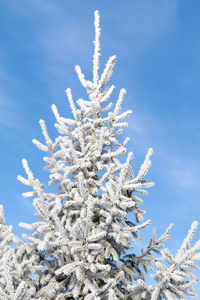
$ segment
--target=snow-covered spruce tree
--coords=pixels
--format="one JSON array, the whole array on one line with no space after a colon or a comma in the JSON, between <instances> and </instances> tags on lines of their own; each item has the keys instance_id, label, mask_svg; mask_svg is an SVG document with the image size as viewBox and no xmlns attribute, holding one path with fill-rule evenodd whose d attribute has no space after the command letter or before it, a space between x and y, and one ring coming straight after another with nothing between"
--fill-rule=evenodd
<instances>
[{"instance_id":1,"label":"snow-covered spruce tree","mask_svg":"<svg viewBox=\"0 0 200 300\"><path fill-rule=\"evenodd\" d=\"M172 224L161 237L157 238L155 229L146 249L141 249L141 255L137 256L134 252L134 242L142 240L138 232L150 224L150 220L143 222L144 211L140 209L141 200L136 194L147 194L144 189L153 185L144 179L151 165L150 158L153 149L149 150L138 174L135 177L131 165L134 153L129 152L125 163L119 162L118 157L126 152L127 137L122 143L118 140L118 136L127 123L122 120L131 114L130 110L120 114L120 109L125 92L124 88L120 91L118 99L112 111L112 103L104 104L110 97L115 87L106 85L112 74L116 58L115 56L110 57L101 76L99 76L100 37L99 14L95 11L95 47L93 59L93 82L86 80L79 66L75 67L77 74L88 95L88 100L80 99L76 100L79 110L74 103L70 88L66 91L73 116L72 120L60 116L55 105L51 106L57 122L55 126L60 134L54 142L50 139L43 119L40 123L46 144L33 140L35 146L48 153L44 159L47 165L44 169L50 173L49 185L56 185L58 189L57 194L45 192L43 184L33 176L24 158L23 165L28 179L18 176L19 181L31 187L33 191L24 193L24 197L34 197L33 204L37 212L35 217L39 220L31 225L20 222L20 226L33 231L32 237L24 233L22 241L12 233L12 226L7 226L5 222L3 207L0 205L0 300L17 300L46 299L50 300L73 299L95 300L136 299L183 299L186 294L193 298L197 297L193 286L197 283L197 279L190 269L197 269L193 261L200 259L200 240L192 247L190 243L198 224L194 221L175 258L168 249L161 250L163 241L168 238ZM152 273L151 277L155 280L155 284L148 284L147 271ZM130 219L130 212L134 213L135 220Z\"/></svg>"}]
</instances>

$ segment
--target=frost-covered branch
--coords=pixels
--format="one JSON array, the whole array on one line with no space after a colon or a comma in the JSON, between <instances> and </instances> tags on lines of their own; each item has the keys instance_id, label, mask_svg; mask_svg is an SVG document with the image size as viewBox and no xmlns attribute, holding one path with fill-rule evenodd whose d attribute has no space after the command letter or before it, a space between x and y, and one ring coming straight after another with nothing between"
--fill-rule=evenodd
<instances>
[{"instance_id":1,"label":"frost-covered branch","mask_svg":"<svg viewBox=\"0 0 200 300\"><path fill-rule=\"evenodd\" d=\"M155 261L154 264L157 270L155 274L150 275L157 283L157 285L149 285L144 282L144 277L142 280L138 280L137 284L128 287L130 291L131 289L133 295L141 295L142 299L151 299L153 300L166 299L168 300L175 299L175 295L179 299L185 299L184 295L185 296L189 296L192 298L197 298L197 295L193 286L200 280L196 277L192 271L193 270L198 270L199 268L195 265L195 261L200 259L200 240L196 242L194 246L191 247L190 244L195 231L199 223L196 221L192 223L192 224L187 236L184 240L176 256L174 257L168 248L164 249L160 251L162 257L161 257L160 261Z\"/></svg>"}]
</instances>

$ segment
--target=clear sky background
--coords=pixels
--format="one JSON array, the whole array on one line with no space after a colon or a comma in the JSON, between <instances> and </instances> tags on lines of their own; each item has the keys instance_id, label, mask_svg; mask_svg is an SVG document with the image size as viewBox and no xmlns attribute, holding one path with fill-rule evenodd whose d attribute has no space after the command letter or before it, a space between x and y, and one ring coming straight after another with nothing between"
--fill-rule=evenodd
<instances>
[{"instance_id":1,"label":"clear sky background","mask_svg":"<svg viewBox=\"0 0 200 300\"><path fill-rule=\"evenodd\" d=\"M0 158L1 176L0 203L4 205L7 224L13 224L15 234L21 234L22 230L17 228L19 221L34 222L31 200L22 198L21 194L28 189L15 179L18 174L25 175L21 163L22 158L26 158L33 172L42 182L46 182L47 174L43 171L44 163L42 159L44 154L31 143L32 138L44 141L38 122L40 118L44 119L52 137L56 137L55 122L50 106L55 103L63 116L71 116L65 92L66 88L71 87L75 99L85 97L85 93L77 78L74 68L78 63L89 80L92 75L92 63L94 32L93 14L96 9L100 10L101 22L101 70L110 56L116 54L117 62L111 82L116 86L115 99L123 86L127 91L122 110L132 109L134 114L128 119L129 125L124 134L131 138L127 149L134 152L133 167L136 173L146 154L149 147L153 147L152 167L147 177L151 181L155 181L155 186L149 190L149 195L144 197L143 209L147 210L147 218L152 219L152 226L144 232L142 245L146 244L154 226L158 227L158 235L163 233L172 221L175 225L166 244L175 255L193 220L200 221L200 50L200 2L185 0L128 0L124 1L40 0L1 0L0 7ZM196 238L200 238L200 228L196 234Z\"/></svg>"}]
</instances>

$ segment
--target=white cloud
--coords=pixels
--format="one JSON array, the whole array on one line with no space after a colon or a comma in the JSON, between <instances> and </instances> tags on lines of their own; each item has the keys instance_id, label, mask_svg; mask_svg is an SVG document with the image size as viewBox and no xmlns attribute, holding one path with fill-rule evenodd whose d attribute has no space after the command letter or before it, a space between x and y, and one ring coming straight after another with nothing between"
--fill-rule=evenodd
<instances>
[{"instance_id":1,"label":"white cloud","mask_svg":"<svg viewBox=\"0 0 200 300\"><path fill-rule=\"evenodd\" d=\"M17 106L16 102L14 102L10 100L2 94L1 87L0 89L0 113L1 117L0 120L0 124L1 126L10 127L18 127L20 123L16 122L16 115L15 111Z\"/></svg>"},{"instance_id":2,"label":"white cloud","mask_svg":"<svg viewBox=\"0 0 200 300\"><path fill-rule=\"evenodd\" d=\"M194 159L186 157L174 157L173 161L171 168L171 176L174 183L176 185L183 190L189 190L193 195L193 192L200 192L200 162L196 159Z\"/></svg>"},{"instance_id":3,"label":"white cloud","mask_svg":"<svg viewBox=\"0 0 200 300\"><path fill-rule=\"evenodd\" d=\"M119 14L112 14L111 19L115 17L117 23L120 24L120 27L124 32L129 33L140 35L157 35L161 33L167 29L170 25L176 13L177 9L177 1L172 0L166 1L160 1L156 0L152 1L144 0L139 1L133 1L131 6L129 1L128 3L122 3L124 8L121 12L120 16L116 16ZM126 23L120 23L118 19L122 18L126 19ZM126 26L130 24L130 27Z\"/></svg>"},{"instance_id":4,"label":"white cloud","mask_svg":"<svg viewBox=\"0 0 200 300\"><path fill-rule=\"evenodd\" d=\"M29 130L25 124L23 124L22 109L22 102L18 101L15 92L17 88L18 84L23 84L20 80L11 76L7 73L1 70L0 75L0 136L7 140L11 141L20 147L24 144L20 137L25 133L28 134ZM5 88L4 85L5 81L7 86L9 82L10 89Z\"/></svg>"},{"instance_id":5,"label":"white cloud","mask_svg":"<svg viewBox=\"0 0 200 300\"><path fill-rule=\"evenodd\" d=\"M121 3L123 7L119 4L113 7L112 14L107 12L107 24L112 24L112 30L108 31L105 34L107 38L106 43L114 49L120 49L119 53L131 57L132 62L142 54L150 49L160 37L167 32L169 32L176 22L176 18L178 7L176 0L163 1L155 0L151 1L145 0L139 0L139 1L125 2ZM117 35L118 39L115 39ZM124 42L121 42L122 38ZM105 22L104 26L106 26Z\"/></svg>"},{"instance_id":6,"label":"white cloud","mask_svg":"<svg viewBox=\"0 0 200 300\"><path fill-rule=\"evenodd\" d=\"M88 72L87 68L91 70L92 66L93 44L94 36L93 13L90 19L83 19L79 12L72 14L72 9L66 5L61 5L52 1L29 1L24 5L17 3L10 3L10 8L14 10L15 14L23 20L24 24L26 24L31 36L28 40L22 39L21 43L23 44L25 51L30 51L32 56L36 58L34 66L33 66L36 76L46 83L51 92L54 88L55 80L59 81L65 79L77 78L74 69L75 65L82 61L86 61L86 63L83 67L83 71Z\"/></svg>"}]
</instances>

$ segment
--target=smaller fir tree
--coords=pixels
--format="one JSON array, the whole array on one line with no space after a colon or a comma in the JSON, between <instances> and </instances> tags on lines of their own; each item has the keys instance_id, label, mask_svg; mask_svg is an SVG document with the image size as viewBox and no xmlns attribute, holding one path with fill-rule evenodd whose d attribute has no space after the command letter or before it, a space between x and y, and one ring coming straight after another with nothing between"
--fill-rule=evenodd
<instances>
[{"instance_id":1,"label":"smaller fir tree","mask_svg":"<svg viewBox=\"0 0 200 300\"><path fill-rule=\"evenodd\" d=\"M23 234L21 240L12 233L12 226L7 226L5 222L3 207L0 205L0 300L20 300L43 299L54 300L69 299L100 300L133 299L154 300L165 299L169 300L177 298L183 300L187 296L194 298L198 297L193 287L198 280L191 270L196 270L195 261L200 259L200 240L192 247L190 243L198 224L196 220L192 225L175 258L168 249L161 250L163 243L169 236L169 232L173 225L172 223L162 236L157 238L155 229L146 249L141 248L141 255L136 255L133 244L141 239L139 232L150 224L150 220L143 222L143 216L146 212L139 207L143 202L137 195L146 193L145 189L151 187L154 183L148 183L145 177L151 165L150 158L153 151L149 150L138 173L135 177L131 165L133 153L129 153L124 164L117 158L126 152L126 145L129 139L120 142L118 137L128 124L123 120L131 114L130 110L120 114L120 109L125 93L124 88L120 92L113 111L111 101L107 105L103 104L109 100L114 89L114 84L110 87L106 86L112 74L116 59L115 55L110 57L101 76L99 76L100 37L99 14L96 10L95 15L95 47L93 59L93 81L86 80L78 65L76 71L81 82L88 94L88 100L78 99L76 102L80 109L77 109L72 97L71 90L66 90L73 118L69 119L60 116L55 105L51 106L57 122L55 126L60 134L53 142L49 136L44 121L40 119L40 124L46 144L33 140L34 145L48 154L44 159L47 164L45 170L49 172L49 185L57 186L57 193L45 192L43 184L33 176L25 159L22 161L27 177L18 176L19 181L31 187L33 191L24 193L23 197L34 197L33 204L36 210L36 222L31 224L19 223L23 228L33 230L33 235ZM148 284L147 271L152 273L151 277L155 280L155 284Z\"/></svg>"}]
</instances>

